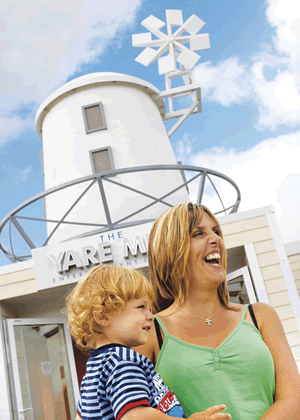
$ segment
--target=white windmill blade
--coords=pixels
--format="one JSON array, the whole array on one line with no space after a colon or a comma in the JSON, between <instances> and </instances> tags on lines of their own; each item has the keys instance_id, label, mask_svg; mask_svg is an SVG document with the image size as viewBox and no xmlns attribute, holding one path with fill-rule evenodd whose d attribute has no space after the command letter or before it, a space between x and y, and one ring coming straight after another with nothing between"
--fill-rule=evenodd
<instances>
[{"instance_id":1,"label":"white windmill blade","mask_svg":"<svg viewBox=\"0 0 300 420\"><path fill-rule=\"evenodd\" d=\"M180 26L183 24L183 20L182 11L180 10L179 10L170 9L166 10L166 17L167 25L174 26Z\"/></svg>"},{"instance_id":2,"label":"white windmill blade","mask_svg":"<svg viewBox=\"0 0 300 420\"><path fill-rule=\"evenodd\" d=\"M204 34L190 35L186 36L178 37L174 40L181 44L190 43L190 47L192 51L201 50L210 49L210 47L209 34Z\"/></svg>"},{"instance_id":3,"label":"white windmill blade","mask_svg":"<svg viewBox=\"0 0 300 420\"><path fill-rule=\"evenodd\" d=\"M197 54L175 41L174 42L174 46L180 50L181 52L177 58L177 62L178 62L188 69L192 69L199 60L201 57Z\"/></svg>"},{"instance_id":4,"label":"white windmill blade","mask_svg":"<svg viewBox=\"0 0 300 420\"><path fill-rule=\"evenodd\" d=\"M157 52L157 51L151 48L147 47L135 58L135 62L136 61L144 65L144 66L148 66L154 57L154 60Z\"/></svg>"},{"instance_id":5,"label":"white windmill blade","mask_svg":"<svg viewBox=\"0 0 300 420\"><path fill-rule=\"evenodd\" d=\"M148 66L153 62L159 57L167 51L169 47L168 42L165 42L163 46L158 49L160 50L155 50L151 48L148 47L143 50L135 60L136 61L146 66Z\"/></svg>"},{"instance_id":6,"label":"white windmill blade","mask_svg":"<svg viewBox=\"0 0 300 420\"><path fill-rule=\"evenodd\" d=\"M159 75L160 75L172 72L176 70L177 70L175 57L171 54L167 55L158 59L158 63Z\"/></svg>"},{"instance_id":7,"label":"white windmill blade","mask_svg":"<svg viewBox=\"0 0 300 420\"><path fill-rule=\"evenodd\" d=\"M192 51L203 50L210 49L210 45L209 34L207 33L205 34L192 35L190 38L190 47Z\"/></svg>"},{"instance_id":8,"label":"white windmill blade","mask_svg":"<svg viewBox=\"0 0 300 420\"><path fill-rule=\"evenodd\" d=\"M152 15L150 15L150 16L142 21L141 24L147 29L159 38L164 39L162 38L167 38L167 35L159 30L161 27L165 25L165 23L159 19Z\"/></svg>"},{"instance_id":9,"label":"white windmill blade","mask_svg":"<svg viewBox=\"0 0 300 420\"><path fill-rule=\"evenodd\" d=\"M175 38L175 41L179 42L181 44L185 44L190 43L190 47L192 51L205 50L210 50L209 34L199 34L197 35L188 35Z\"/></svg>"},{"instance_id":10,"label":"white windmill blade","mask_svg":"<svg viewBox=\"0 0 300 420\"><path fill-rule=\"evenodd\" d=\"M141 23L144 27L150 31L153 29L156 30L158 30L165 26L165 22L164 22L152 15L150 15L150 16L143 20Z\"/></svg>"},{"instance_id":11,"label":"white windmill blade","mask_svg":"<svg viewBox=\"0 0 300 420\"><path fill-rule=\"evenodd\" d=\"M192 15L184 24L185 30L191 34L194 35L199 31L202 29L205 24L205 22L195 15Z\"/></svg>"},{"instance_id":12,"label":"white windmill blade","mask_svg":"<svg viewBox=\"0 0 300 420\"><path fill-rule=\"evenodd\" d=\"M133 47L137 47L144 46L144 44L147 44L151 43L152 39L152 36L150 32L146 32L148 33L133 34L132 37L132 45Z\"/></svg>"},{"instance_id":13,"label":"white windmill blade","mask_svg":"<svg viewBox=\"0 0 300 420\"><path fill-rule=\"evenodd\" d=\"M185 67L190 70L194 67L201 57L197 54L189 50L185 50L178 56L177 61Z\"/></svg>"},{"instance_id":14,"label":"white windmill blade","mask_svg":"<svg viewBox=\"0 0 300 420\"><path fill-rule=\"evenodd\" d=\"M150 32L146 32L148 33L134 34L132 36L132 46L135 47L161 47L166 41L163 39L158 39L152 40L152 36Z\"/></svg>"},{"instance_id":15,"label":"white windmill blade","mask_svg":"<svg viewBox=\"0 0 300 420\"><path fill-rule=\"evenodd\" d=\"M205 24L205 22L203 21L195 15L193 13L187 20L173 35L174 37L181 36L183 32L187 31L188 32L192 35L195 35L198 31L202 29L202 28Z\"/></svg>"}]
</instances>

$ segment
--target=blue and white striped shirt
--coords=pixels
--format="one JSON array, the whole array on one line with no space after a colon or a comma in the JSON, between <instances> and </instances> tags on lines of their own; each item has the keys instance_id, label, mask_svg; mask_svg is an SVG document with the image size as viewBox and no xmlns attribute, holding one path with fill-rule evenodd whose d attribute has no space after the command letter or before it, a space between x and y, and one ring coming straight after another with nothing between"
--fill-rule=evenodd
<instances>
[{"instance_id":1,"label":"blue and white striped shirt","mask_svg":"<svg viewBox=\"0 0 300 420\"><path fill-rule=\"evenodd\" d=\"M150 360L131 349L119 344L108 344L90 352L90 357L87 363L87 370L81 384L81 391L80 398L77 409L78 413L82 420L119 420L125 412L134 407L141 406L146 406L154 408L168 415L179 418L184 418L184 413L178 400L176 397L163 382L159 374L154 371L154 367Z\"/></svg>"}]
</instances>

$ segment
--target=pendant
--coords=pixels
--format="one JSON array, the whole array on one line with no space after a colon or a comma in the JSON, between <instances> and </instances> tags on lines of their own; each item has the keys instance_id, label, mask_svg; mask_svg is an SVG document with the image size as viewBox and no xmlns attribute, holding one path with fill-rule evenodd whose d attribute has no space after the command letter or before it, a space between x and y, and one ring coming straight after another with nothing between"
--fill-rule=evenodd
<instances>
[{"instance_id":1,"label":"pendant","mask_svg":"<svg viewBox=\"0 0 300 420\"><path fill-rule=\"evenodd\" d=\"M205 323L208 323L209 327L210 326L212 321L210 320L212 319L206 319Z\"/></svg>"}]
</instances>

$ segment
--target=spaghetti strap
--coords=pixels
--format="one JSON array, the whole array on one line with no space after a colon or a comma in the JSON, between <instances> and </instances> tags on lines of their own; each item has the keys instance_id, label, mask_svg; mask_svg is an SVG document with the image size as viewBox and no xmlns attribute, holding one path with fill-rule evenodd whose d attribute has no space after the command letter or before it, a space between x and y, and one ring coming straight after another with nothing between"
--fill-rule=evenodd
<instances>
[{"instance_id":1,"label":"spaghetti strap","mask_svg":"<svg viewBox=\"0 0 300 420\"><path fill-rule=\"evenodd\" d=\"M243 310L242 317L241 318L241 322L243 322L245 318L245 316L247 312L248 306L250 305L246 304Z\"/></svg>"},{"instance_id":2,"label":"spaghetti strap","mask_svg":"<svg viewBox=\"0 0 300 420\"><path fill-rule=\"evenodd\" d=\"M165 327L160 319L155 315L155 318L158 322L165 336L169 335Z\"/></svg>"},{"instance_id":3,"label":"spaghetti strap","mask_svg":"<svg viewBox=\"0 0 300 420\"><path fill-rule=\"evenodd\" d=\"M160 327L156 318L154 318L154 323L157 337L160 350L163 344L163 342L162 338L161 331Z\"/></svg>"},{"instance_id":4,"label":"spaghetti strap","mask_svg":"<svg viewBox=\"0 0 300 420\"><path fill-rule=\"evenodd\" d=\"M253 322L258 331L259 331L258 325L257 322L252 306L252 305L251 303L248 307L249 311L250 314Z\"/></svg>"}]
</instances>

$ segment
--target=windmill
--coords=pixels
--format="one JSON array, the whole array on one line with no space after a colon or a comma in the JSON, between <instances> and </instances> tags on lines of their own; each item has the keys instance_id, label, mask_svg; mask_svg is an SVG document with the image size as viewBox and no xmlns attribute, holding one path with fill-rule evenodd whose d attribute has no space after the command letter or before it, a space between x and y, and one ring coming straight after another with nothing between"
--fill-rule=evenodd
<instances>
[{"instance_id":1,"label":"windmill","mask_svg":"<svg viewBox=\"0 0 300 420\"><path fill-rule=\"evenodd\" d=\"M107 234L107 240L114 239L112 231L145 224L152 221L167 208L190 200L189 193L194 187L191 183L196 181L196 202L201 204L206 184L206 180L210 182L220 201L223 209L217 213L237 212L241 198L238 187L231 179L216 171L194 166L183 165L177 161L169 138L190 114L201 112L201 98L200 85L195 79L191 71L201 57L194 51L210 49L209 34L197 34L206 24L194 14L184 22L181 10L166 10L167 34L160 30L166 23L152 15L142 21L142 25L150 32L133 35L133 46L145 48L135 60L147 66L158 60L159 74L165 75L166 90L161 91L148 82L125 74L102 72L83 75L66 83L44 100L37 112L36 119L37 131L43 142L42 160L46 190L16 207L0 222L0 237L4 228L8 230L7 245L0 239L0 250L13 262L29 259L38 239L42 244L42 248L95 235ZM233 205L225 207L218 191L212 180L212 176L228 181L236 190L237 198ZM34 237L27 232L33 221L46 223L46 238L37 237L41 229L32 229ZM12 232L21 242L21 250L24 242L30 249L17 256L13 246ZM29 217L22 209L42 199L42 209ZM187 108L175 109L174 99L182 98L185 107L187 95L192 98L192 104ZM179 119L167 133L163 122L174 118ZM181 85L172 88L171 81L178 77ZM166 112L165 98L170 106ZM24 228L19 221L29 224Z\"/></svg>"},{"instance_id":2,"label":"windmill","mask_svg":"<svg viewBox=\"0 0 300 420\"><path fill-rule=\"evenodd\" d=\"M152 15L140 22L149 32L132 35L132 45L135 47L145 47L145 49L137 56L135 60L143 65L148 66L156 60L158 60L158 70L160 75L165 74L165 80L166 90L153 98L155 100L168 99L169 110L163 117L163 121L175 118L180 118L168 133L169 138L190 114L201 112L201 94L200 85L195 79L191 71L201 57L193 51L205 50L210 48L209 36L207 33L203 34L196 34L202 29L205 24L202 20L195 15L190 16L184 23L181 10L166 10L166 14L167 34L160 30L166 23ZM174 110L173 99L189 95L192 99L192 105L188 108ZM183 85L172 88L171 81L177 77L182 77L183 81ZM173 26L179 26L179 27L173 34ZM158 38L152 40L152 34ZM190 48L184 46L189 42ZM188 32L188 36L183 34Z\"/></svg>"}]
</instances>

